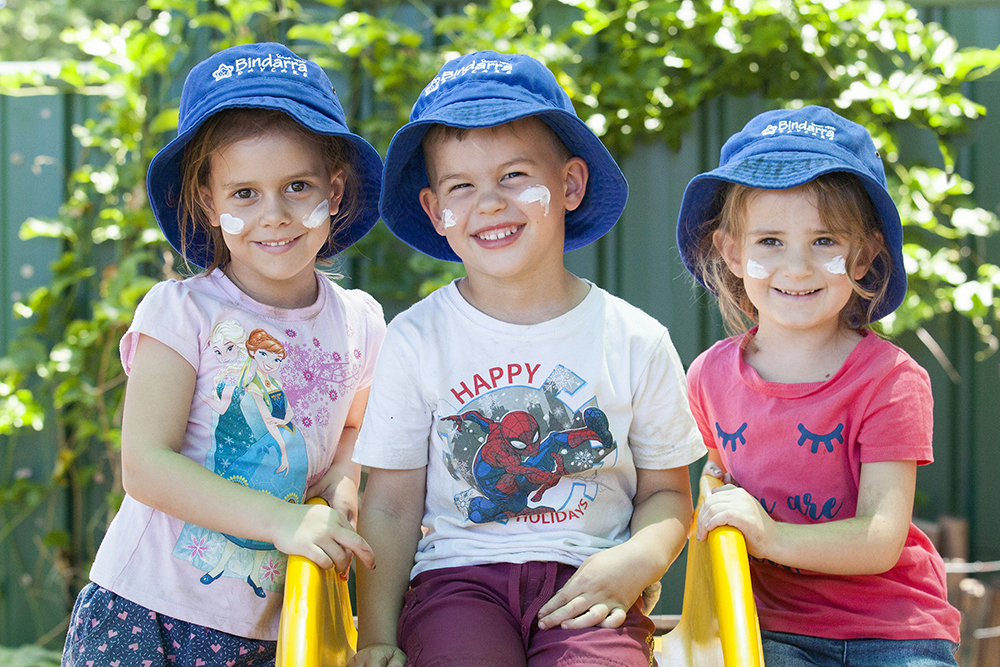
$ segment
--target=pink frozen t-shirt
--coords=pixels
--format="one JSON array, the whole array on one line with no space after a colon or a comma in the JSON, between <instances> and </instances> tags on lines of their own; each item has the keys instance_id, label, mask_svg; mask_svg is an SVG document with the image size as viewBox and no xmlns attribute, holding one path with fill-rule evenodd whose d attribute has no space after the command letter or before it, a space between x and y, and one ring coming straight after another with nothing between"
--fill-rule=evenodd
<instances>
[{"instance_id":1,"label":"pink frozen t-shirt","mask_svg":"<svg viewBox=\"0 0 1000 667\"><path fill-rule=\"evenodd\" d=\"M856 514L861 464L884 461L915 461L920 465L932 462L932 395L928 374L901 349L868 332L835 375L825 382L787 384L765 381L742 358L743 335L721 341L698 357L689 368L688 381L692 410L707 445L717 449L727 470L777 521L805 524L852 518ZM800 570L751 558L753 587L762 629L836 639L867 638L906 639L944 638L958 643L959 612L947 602L943 561L926 536L911 523L901 558L891 570L877 575L830 575Z\"/></svg>"},{"instance_id":2,"label":"pink frozen t-shirt","mask_svg":"<svg viewBox=\"0 0 1000 667\"><path fill-rule=\"evenodd\" d=\"M381 308L373 298L358 290L344 290L318 273L319 297L310 307L286 310L258 304L242 292L218 269L208 275L157 284L141 302L120 345L123 367L129 373L140 334L149 336L172 348L196 369L197 379L181 453L226 479L298 504L310 497L309 487L318 481L331 465L354 394L370 385L375 358L386 329ZM276 640L287 557L270 544L227 535L179 520L126 496L102 543L91 571L91 580L125 598L161 614L243 637Z\"/></svg>"}]
</instances>

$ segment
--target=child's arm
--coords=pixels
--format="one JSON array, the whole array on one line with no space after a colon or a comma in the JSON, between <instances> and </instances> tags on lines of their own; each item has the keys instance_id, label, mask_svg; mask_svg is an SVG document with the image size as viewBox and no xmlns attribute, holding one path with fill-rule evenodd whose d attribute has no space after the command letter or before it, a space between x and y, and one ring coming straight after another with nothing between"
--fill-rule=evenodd
<instances>
[{"instance_id":1,"label":"child's arm","mask_svg":"<svg viewBox=\"0 0 1000 667\"><path fill-rule=\"evenodd\" d=\"M624 543L597 553L587 558L562 589L542 607L539 613L539 627L544 629L560 625L564 628L579 628L595 626L618 627L623 623L628 610L649 584L660 579L684 547L693 512L689 474L686 466L665 470L637 469L637 487L630 526L632 536Z\"/></svg>"},{"instance_id":2,"label":"child's arm","mask_svg":"<svg viewBox=\"0 0 1000 667\"><path fill-rule=\"evenodd\" d=\"M892 568L898 560L905 542L911 520L916 474L916 463L912 461L890 461L862 464L856 516L852 518L813 524L793 524L774 521L755 498L741 488L729 485L718 488L705 502L698 519L698 539L704 540L709 530L722 525L730 525L740 530L746 539L749 554L790 567L830 574L850 575L882 573Z\"/></svg>"},{"instance_id":3,"label":"child's arm","mask_svg":"<svg viewBox=\"0 0 1000 667\"><path fill-rule=\"evenodd\" d=\"M403 667L406 655L397 647L396 631L421 531L426 487L426 467L408 470L369 469L359 521L359 532L366 536L379 558L379 568L368 571L357 570L358 630L358 652L350 663L351 667Z\"/></svg>"},{"instance_id":4,"label":"child's arm","mask_svg":"<svg viewBox=\"0 0 1000 667\"><path fill-rule=\"evenodd\" d=\"M367 403L369 388L356 392L350 407L332 463L324 475L309 491L310 495L323 497L332 508L342 513L349 523L356 528L358 509L358 490L360 482L361 466L352 461L354 446L358 436ZM344 578L348 576L348 570L339 570ZM346 555L350 557L349 551Z\"/></svg>"},{"instance_id":5,"label":"child's arm","mask_svg":"<svg viewBox=\"0 0 1000 667\"><path fill-rule=\"evenodd\" d=\"M196 370L174 350L157 340L144 335L138 341L126 390L122 428L122 449L123 485L127 493L140 502L184 521L210 529L250 539L271 542L284 553L301 555L326 568L333 566L343 569L349 565L351 551L369 567L375 566L371 549L357 534L341 513L324 506L291 504L261 492L227 481L181 453L196 383Z\"/></svg>"}]
</instances>

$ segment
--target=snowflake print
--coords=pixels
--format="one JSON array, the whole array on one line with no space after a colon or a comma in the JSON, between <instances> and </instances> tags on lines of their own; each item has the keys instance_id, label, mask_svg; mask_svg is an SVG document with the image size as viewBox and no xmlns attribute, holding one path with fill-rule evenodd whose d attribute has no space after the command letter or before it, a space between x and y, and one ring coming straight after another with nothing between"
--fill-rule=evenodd
<instances>
[{"instance_id":1,"label":"snowflake print","mask_svg":"<svg viewBox=\"0 0 1000 667\"><path fill-rule=\"evenodd\" d=\"M552 391L568 390L571 391L579 384L579 377L571 371L560 365L554 369L543 385L542 389Z\"/></svg>"},{"instance_id":2,"label":"snowflake print","mask_svg":"<svg viewBox=\"0 0 1000 667\"><path fill-rule=\"evenodd\" d=\"M313 373L309 370L307 370L303 372L303 376L306 381L311 383L313 381L314 377Z\"/></svg>"},{"instance_id":3,"label":"snowflake print","mask_svg":"<svg viewBox=\"0 0 1000 667\"><path fill-rule=\"evenodd\" d=\"M312 425L312 419L307 416L302 419L303 426L307 427L311 427Z\"/></svg>"},{"instance_id":4,"label":"snowflake print","mask_svg":"<svg viewBox=\"0 0 1000 667\"><path fill-rule=\"evenodd\" d=\"M360 360L362 355L361 356L361 351L358 349L354 349L353 353L355 358L356 359Z\"/></svg>"},{"instance_id":5,"label":"snowflake print","mask_svg":"<svg viewBox=\"0 0 1000 667\"><path fill-rule=\"evenodd\" d=\"M314 337L312 340L314 347L319 348L321 344L319 340L318 339Z\"/></svg>"},{"instance_id":6,"label":"snowflake print","mask_svg":"<svg viewBox=\"0 0 1000 667\"><path fill-rule=\"evenodd\" d=\"M287 329L286 328L285 333L289 338L293 338L297 337L297 332L291 329Z\"/></svg>"},{"instance_id":7,"label":"snowflake print","mask_svg":"<svg viewBox=\"0 0 1000 667\"><path fill-rule=\"evenodd\" d=\"M332 355L334 361L336 362L340 362L342 358L341 359L341 355L338 352L334 352Z\"/></svg>"},{"instance_id":8,"label":"snowflake print","mask_svg":"<svg viewBox=\"0 0 1000 667\"><path fill-rule=\"evenodd\" d=\"M184 547L190 551L191 558L199 558L203 560L210 550L207 544L207 538L204 536L197 538L192 538L192 542Z\"/></svg>"},{"instance_id":9,"label":"snowflake print","mask_svg":"<svg viewBox=\"0 0 1000 667\"><path fill-rule=\"evenodd\" d=\"M269 580L273 583L281 576L280 566L281 564L281 560L275 560L269 556L267 563L261 565L261 575L262 579Z\"/></svg>"},{"instance_id":10,"label":"snowflake print","mask_svg":"<svg viewBox=\"0 0 1000 667\"><path fill-rule=\"evenodd\" d=\"M335 389L331 389L328 394L329 397L332 401L336 401L338 398L338 394L336 390Z\"/></svg>"}]
</instances>

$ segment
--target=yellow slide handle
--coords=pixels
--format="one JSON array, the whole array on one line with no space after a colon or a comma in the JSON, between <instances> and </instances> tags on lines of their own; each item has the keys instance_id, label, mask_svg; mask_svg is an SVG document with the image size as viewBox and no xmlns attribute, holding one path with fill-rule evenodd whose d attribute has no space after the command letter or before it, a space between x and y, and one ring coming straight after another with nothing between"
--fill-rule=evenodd
<instances>
[{"instance_id":1,"label":"yellow slide handle","mask_svg":"<svg viewBox=\"0 0 1000 667\"><path fill-rule=\"evenodd\" d=\"M344 667L356 651L357 637L347 582L339 577L334 568L324 570L305 557L290 554L288 559L276 657L276 667ZM324 499L318 497L307 500L307 504L327 504Z\"/></svg>"},{"instance_id":2,"label":"yellow slide handle","mask_svg":"<svg viewBox=\"0 0 1000 667\"><path fill-rule=\"evenodd\" d=\"M707 539L714 585L713 590L723 656L726 666L759 667L763 665L759 624L752 589L745 538L739 530L730 526L722 526L710 531ZM701 479L701 498L707 497L711 490L722 485L721 480L704 474Z\"/></svg>"}]
</instances>

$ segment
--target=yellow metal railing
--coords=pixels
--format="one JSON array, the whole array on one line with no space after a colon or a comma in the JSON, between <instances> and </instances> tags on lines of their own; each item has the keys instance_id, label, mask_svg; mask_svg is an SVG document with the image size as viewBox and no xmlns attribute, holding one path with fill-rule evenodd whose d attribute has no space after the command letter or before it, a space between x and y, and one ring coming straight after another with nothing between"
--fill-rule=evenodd
<instances>
[{"instance_id":1,"label":"yellow metal railing","mask_svg":"<svg viewBox=\"0 0 1000 667\"><path fill-rule=\"evenodd\" d=\"M711 531L705 543L697 541L693 522L688 545L687 566L681 617L676 627L664 636L660 645L661 664L673 667L763 667L759 626L751 585L746 544L742 534L736 529L726 526ZM700 485L700 499L704 499L721 481L708 475L702 475Z\"/></svg>"},{"instance_id":2,"label":"yellow metal railing","mask_svg":"<svg viewBox=\"0 0 1000 667\"><path fill-rule=\"evenodd\" d=\"M688 550L682 614L676 627L657 641L660 664L673 667L763 667L759 626L751 588L748 560L744 538L738 530L726 526L711 531L706 542L698 542L692 529ZM278 645L277 667L345 667L356 648L357 637L347 585L333 570L323 570L304 557L289 556ZM701 477L700 498L705 498L721 481L706 475ZM308 502L323 502L320 498Z\"/></svg>"},{"instance_id":3,"label":"yellow metal railing","mask_svg":"<svg viewBox=\"0 0 1000 667\"><path fill-rule=\"evenodd\" d=\"M347 582L339 577L334 569L323 570L306 558L292 555L288 559L284 596L278 640L276 667L344 667L356 651L357 640ZM326 504L320 497L306 501L311 504Z\"/></svg>"}]
</instances>

